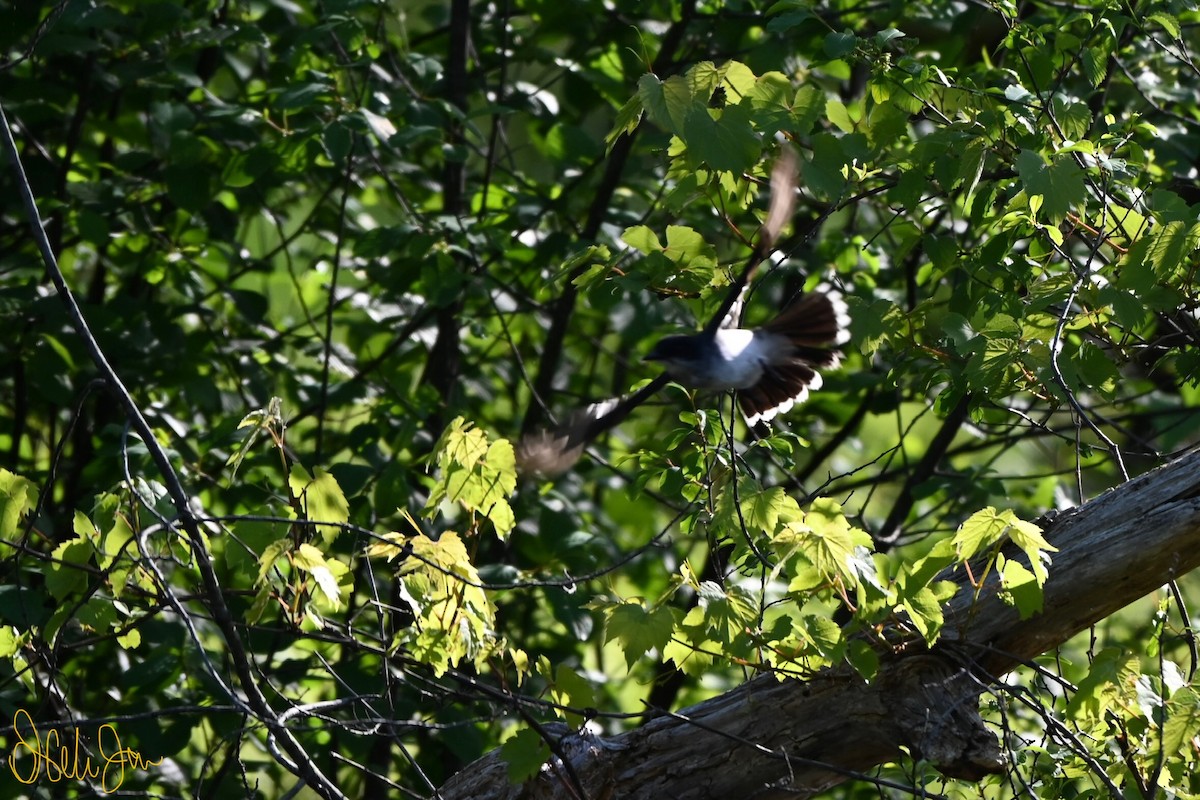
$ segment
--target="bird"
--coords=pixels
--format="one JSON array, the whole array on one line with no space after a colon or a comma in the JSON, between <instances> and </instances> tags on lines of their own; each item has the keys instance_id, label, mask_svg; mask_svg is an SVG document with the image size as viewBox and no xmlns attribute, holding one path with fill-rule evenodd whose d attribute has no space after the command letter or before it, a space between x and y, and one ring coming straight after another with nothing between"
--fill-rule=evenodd
<instances>
[{"instance_id":1,"label":"bird","mask_svg":"<svg viewBox=\"0 0 1200 800\"><path fill-rule=\"evenodd\" d=\"M818 370L837 368L841 355L836 348L849 340L849 313L840 292L829 286L822 286L789 305L774 318L759 328L738 327L740 301L718 328L694 334L665 336L654 345L644 360L660 363L671 379L687 388L736 392L738 403L748 425L769 421L807 399L809 392L821 388L823 378Z\"/></svg>"},{"instance_id":2,"label":"bird","mask_svg":"<svg viewBox=\"0 0 1200 800\"><path fill-rule=\"evenodd\" d=\"M633 410L672 381L691 389L735 392L748 425L769 421L803 401L823 384L819 370L838 367L841 355L837 348L849 341L849 315L840 291L825 283L786 306L777 316L758 328L741 328L742 311L753 274L772 249L777 236L794 209L796 156L786 148L771 173L771 202L751 256L708 325L698 333L669 335L657 340L643 360L660 364L664 372L636 391L622 397L601 401L571 412L556 426L526 433L515 447L519 473L550 478L569 470L580 457L589 441L623 421Z\"/></svg>"}]
</instances>

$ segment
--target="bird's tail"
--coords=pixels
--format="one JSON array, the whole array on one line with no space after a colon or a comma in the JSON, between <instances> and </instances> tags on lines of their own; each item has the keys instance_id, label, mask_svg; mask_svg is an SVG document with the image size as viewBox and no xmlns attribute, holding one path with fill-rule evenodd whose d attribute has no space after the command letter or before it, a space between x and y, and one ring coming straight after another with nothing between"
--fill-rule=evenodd
<instances>
[{"instance_id":1,"label":"bird's tail","mask_svg":"<svg viewBox=\"0 0 1200 800\"><path fill-rule=\"evenodd\" d=\"M822 382L818 369L836 368L840 362L838 346L847 343L849 336L849 317L846 305L840 294L831 287L823 286L792 303L760 330L779 340L778 354L765 369L762 378L753 387L739 391L739 402L748 424L770 419L806 399L809 391L819 389Z\"/></svg>"}]
</instances>

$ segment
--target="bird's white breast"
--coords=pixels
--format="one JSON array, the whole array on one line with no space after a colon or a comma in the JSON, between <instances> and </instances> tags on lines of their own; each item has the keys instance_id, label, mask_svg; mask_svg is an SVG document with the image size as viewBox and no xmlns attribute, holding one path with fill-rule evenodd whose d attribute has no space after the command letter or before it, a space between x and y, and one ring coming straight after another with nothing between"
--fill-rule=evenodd
<instances>
[{"instance_id":1,"label":"bird's white breast","mask_svg":"<svg viewBox=\"0 0 1200 800\"><path fill-rule=\"evenodd\" d=\"M716 332L714 341L721 360L712 368L711 384L708 388L733 389L747 388L757 383L762 374L764 366L770 360L770 353L766 342L752 330L738 328L720 329Z\"/></svg>"}]
</instances>

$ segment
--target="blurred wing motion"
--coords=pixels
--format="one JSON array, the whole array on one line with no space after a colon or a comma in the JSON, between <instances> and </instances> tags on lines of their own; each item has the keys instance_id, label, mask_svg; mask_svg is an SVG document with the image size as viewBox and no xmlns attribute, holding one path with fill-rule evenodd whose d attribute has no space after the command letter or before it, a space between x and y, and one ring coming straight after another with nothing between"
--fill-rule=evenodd
<instances>
[{"instance_id":1,"label":"blurred wing motion","mask_svg":"<svg viewBox=\"0 0 1200 800\"><path fill-rule=\"evenodd\" d=\"M705 332L710 333L720 328L734 328L739 326L746 294L750 281L758 267L772 250L783 227L794 213L797 173L797 156L791 147L785 146L773 167L770 182L770 195L768 213L759 231L753 251L742 271L730 288L723 303L705 328Z\"/></svg>"},{"instance_id":2,"label":"blurred wing motion","mask_svg":"<svg viewBox=\"0 0 1200 800\"><path fill-rule=\"evenodd\" d=\"M611 398L574 411L560 424L552 429L542 429L522 437L516 448L517 471L522 475L538 477L552 477L566 472L578 461L587 445L596 437L621 422L638 406L668 383L670 379L665 375L660 375L639 390L619 398Z\"/></svg>"},{"instance_id":3,"label":"blurred wing motion","mask_svg":"<svg viewBox=\"0 0 1200 800\"><path fill-rule=\"evenodd\" d=\"M755 338L761 337L770 357L764 365L762 374L756 384L738 391L738 400L748 426L770 420L806 400L810 390L818 390L823 383L818 369L837 368L841 355L836 347L846 343L849 337L849 317L846 305L840 294L830 287L820 287L784 309L780 314L755 332Z\"/></svg>"}]
</instances>

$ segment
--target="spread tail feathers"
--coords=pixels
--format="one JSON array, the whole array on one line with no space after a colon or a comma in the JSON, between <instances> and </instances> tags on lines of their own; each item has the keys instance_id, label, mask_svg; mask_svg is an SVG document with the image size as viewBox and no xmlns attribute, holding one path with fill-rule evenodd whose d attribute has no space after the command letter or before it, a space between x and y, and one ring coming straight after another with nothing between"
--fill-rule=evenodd
<instances>
[{"instance_id":1,"label":"spread tail feathers","mask_svg":"<svg viewBox=\"0 0 1200 800\"><path fill-rule=\"evenodd\" d=\"M819 389L823 381L817 369L834 368L840 363L840 354L835 348L849 340L849 317L844 300L832 287L820 287L786 308L762 328L763 332L779 338L779 355L766 366L760 380L753 387L739 391L739 403L749 425L772 419L806 399L809 391Z\"/></svg>"}]
</instances>

